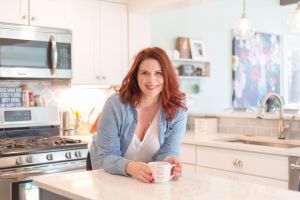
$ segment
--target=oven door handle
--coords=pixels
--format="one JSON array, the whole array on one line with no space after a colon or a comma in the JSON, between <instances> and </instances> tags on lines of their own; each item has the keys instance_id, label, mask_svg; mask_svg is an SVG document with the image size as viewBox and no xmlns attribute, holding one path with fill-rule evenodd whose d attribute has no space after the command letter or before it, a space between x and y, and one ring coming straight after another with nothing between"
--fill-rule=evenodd
<instances>
[{"instance_id":1,"label":"oven door handle","mask_svg":"<svg viewBox=\"0 0 300 200\"><path fill-rule=\"evenodd\" d=\"M300 165L295 164L291 164L290 167L292 169L296 170L300 170Z\"/></svg>"},{"instance_id":2,"label":"oven door handle","mask_svg":"<svg viewBox=\"0 0 300 200\"><path fill-rule=\"evenodd\" d=\"M79 166L72 167L55 169L43 170L37 170L25 172L15 173L0 174L0 179L17 180L23 180L27 178L28 177L44 175L50 174L54 174L64 172L79 170L81 170L85 169L85 165L77 165Z\"/></svg>"}]
</instances>

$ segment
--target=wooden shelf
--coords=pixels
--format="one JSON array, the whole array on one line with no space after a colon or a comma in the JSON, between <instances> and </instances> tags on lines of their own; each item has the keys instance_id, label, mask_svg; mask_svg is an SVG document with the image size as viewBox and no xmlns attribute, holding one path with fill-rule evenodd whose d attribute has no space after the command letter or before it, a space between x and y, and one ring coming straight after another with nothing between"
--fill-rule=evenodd
<instances>
[{"instance_id":1,"label":"wooden shelf","mask_svg":"<svg viewBox=\"0 0 300 200\"><path fill-rule=\"evenodd\" d=\"M192 80L198 80L204 78L206 78L206 76L178 76L179 79Z\"/></svg>"}]
</instances>

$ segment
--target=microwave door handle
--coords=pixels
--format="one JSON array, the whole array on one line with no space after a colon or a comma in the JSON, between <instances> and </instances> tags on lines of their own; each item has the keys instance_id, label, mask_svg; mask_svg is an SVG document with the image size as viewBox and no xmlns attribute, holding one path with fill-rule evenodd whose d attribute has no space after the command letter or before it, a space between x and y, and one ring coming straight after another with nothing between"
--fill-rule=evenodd
<instances>
[{"instance_id":1,"label":"microwave door handle","mask_svg":"<svg viewBox=\"0 0 300 200\"><path fill-rule=\"evenodd\" d=\"M55 72L57 68L57 46L56 42L55 37L51 35L50 37L51 49L51 53L50 57L51 61L51 74L53 75Z\"/></svg>"}]
</instances>

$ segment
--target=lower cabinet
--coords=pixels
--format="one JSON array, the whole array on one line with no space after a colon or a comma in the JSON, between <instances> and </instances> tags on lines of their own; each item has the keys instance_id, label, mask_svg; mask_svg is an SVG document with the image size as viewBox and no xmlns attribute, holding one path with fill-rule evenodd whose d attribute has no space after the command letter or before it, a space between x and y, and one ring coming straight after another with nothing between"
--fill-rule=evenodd
<instances>
[{"instance_id":1,"label":"lower cabinet","mask_svg":"<svg viewBox=\"0 0 300 200\"><path fill-rule=\"evenodd\" d=\"M188 164L184 164L183 162L182 167L182 172L183 174L188 173L196 173L196 166L194 165Z\"/></svg>"},{"instance_id":2,"label":"lower cabinet","mask_svg":"<svg viewBox=\"0 0 300 200\"><path fill-rule=\"evenodd\" d=\"M250 152L235 150L218 148L187 144L182 144L181 151L181 161L183 162L183 166L190 171L194 170L198 173L208 174L231 179L244 181L252 183L268 185L288 189L288 157L284 156L267 154L254 152Z\"/></svg>"}]
</instances>

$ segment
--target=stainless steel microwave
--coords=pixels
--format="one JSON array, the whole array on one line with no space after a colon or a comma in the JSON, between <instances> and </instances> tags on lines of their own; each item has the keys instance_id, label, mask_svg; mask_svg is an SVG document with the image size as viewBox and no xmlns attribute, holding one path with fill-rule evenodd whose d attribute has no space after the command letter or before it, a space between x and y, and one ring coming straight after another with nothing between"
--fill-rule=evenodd
<instances>
[{"instance_id":1,"label":"stainless steel microwave","mask_svg":"<svg viewBox=\"0 0 300 200\"><path fill-rule=\"evenodd\" d=\"M72 79L71 48L72 34L70 30L64 29L45 28L10 24L0 23L0 79L6 78L9 79Z\"/></svg>"}]
</instances>

